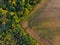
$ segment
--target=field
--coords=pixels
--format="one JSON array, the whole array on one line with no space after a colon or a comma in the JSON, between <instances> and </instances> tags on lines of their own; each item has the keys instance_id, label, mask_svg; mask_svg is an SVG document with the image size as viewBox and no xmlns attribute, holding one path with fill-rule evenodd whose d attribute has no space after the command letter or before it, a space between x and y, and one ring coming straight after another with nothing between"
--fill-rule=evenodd
<instances>
[{"instance_id":1,"label":"field","mask_svg":"<svg viewBox=\"0 0 60 45\"><path fill-rule=\"evenodd\" d=\"M60 43L60 5L59 7L60 3L59 2L60 0L55 1L57 0L50 0L52 1L48 1L48 2L45 7L46 8L41 9L43 10L39 12L37 10L35 14L34 12L34 15L30 16L28 20L28 23L29 27L34 29L37 33L38 34L39 34L40 39L44 40L42 41L44 44L45 45L60 45L59 41ZM39 39L38 38L38 40L39 40Z\"/></svg>"}]
</instances>

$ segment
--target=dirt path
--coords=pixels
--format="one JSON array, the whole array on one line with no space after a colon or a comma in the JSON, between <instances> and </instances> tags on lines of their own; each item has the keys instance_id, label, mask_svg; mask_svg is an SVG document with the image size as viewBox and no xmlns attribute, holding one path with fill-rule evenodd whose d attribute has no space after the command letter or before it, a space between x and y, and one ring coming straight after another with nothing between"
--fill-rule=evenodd
<instances>
[{"instance_id":1,"label":"dirt path","mask_svg":"<svg viewBox=\"0 0 60 45\"><path fill-rule=\"evenodd\" d=\"M36 40L42 45L50 45L50 43L48 38L42 39L33 27L31 28L29 28L27 24L29 23L27 22L23 22L22 24L22 28L25 29L26 32Z\"/></svg>"},{"instance_id":2,"label":"dirt path","mask_svg":"<svg viewBox=\"0 0 60 45\"><path fill-rule=\"evenodd\" d=\"M36 19L34 20L32 18L33 21L32 24L34 24L33 26L38 27L34 25L39 22L40 23L39 21L41 20L43 20L41 25L41 27L43 27L44 30L46 27L48 27L48 29L52 31L52 30L55 30L53 32L55 31L58 33L59 31L58 32L56 30L58 30L58 29L60 30L60 0L50 0L50 2L48 4L39 15L37 15ZM54 38L52 39L53 41L50 41L51 39L49 39L48 37L46 37L43 40L38 34L35 30L34 28L29 28L29 25L28 22L25 23L25 21L22 26L23 28L26 28L26 31L29 35L32 36L33 38L36 39L38 42L41 43L41 45L60 45L59 43L60 42L60 33L59 36L56 35L56 36L54 36ZM33 15L35 12L38 12L38 10L42 9L42 8L45 5L46 0L43 0L40 5L40 4L35 8L35 10L32 11L32 13L30 15ZM47 20L47 22L43 22L44 20ZM51 42L52 44L50 44ZM48 33L46 32L46 33ZM47 19L48 19L48 20ZM29 23L30 23L30 22ZM34 24L35 23L35 24ZM39 24L38 24L39 25ZM25 25L25 26L24 26ZM39 31L38 31L39 32Z\"/></svg>"},{"instance_id":3,"label":"dirt path","mask_svg":"<svg viewBox=\"0 0 60 45\"><path fill-rule=\"evenodd\" d=\"M32 12L29 14L32 15L37 11L41 10L46 4L48 0L43 0L35 7L37 8L34 8Z\"/></svg>"},{"instance_id":4,"label":"dirt path","mask_svg":"<svg viewBox=\"0 0 60 45\"><path fill-rule=\"evenodd\" d=\"M25 29L26 27L27 29L26 30L26 32L35 39L41 44L44 45L42 42L41 38L39 36L35 30L33 29L28 28L28 23L27 21L23 22L22 23L22 29L23 27ZM30 15L32 15L37 11L43 8L41 7L44 7L45 3L46 5L47 0L42 0L41 3L38 4L36 8L34 8ZM40 41L41 41L41 42L40 43Z\"/></svg>"},{"instance_id":5,"label":"dirt path","mask_svg":"<svg viewBox=\"0 0 60 45\"><path fill-rule=\"evenodd\" d=\"M36 40L42 45L50 45L49 39L48 38L42 39L38 34L34 28L30 29L31 28L27 28L26 31L26 32Z\"/></svg>"}]
</instances>

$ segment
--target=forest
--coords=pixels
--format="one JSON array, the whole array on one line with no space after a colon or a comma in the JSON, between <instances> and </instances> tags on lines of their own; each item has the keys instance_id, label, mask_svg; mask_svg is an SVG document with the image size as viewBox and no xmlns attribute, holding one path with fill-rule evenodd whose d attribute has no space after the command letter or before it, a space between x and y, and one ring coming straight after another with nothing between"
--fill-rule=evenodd
<instances>
[{"instance_id":1,"label":"forest","mask_svg":"<svg viewBox=\"0 0 60 45\"><path fill-rule=\"evenodd\" d=\"M27 33L26 33L22 27L21 26L20 24L23 20L24 22L24 20L31 12L40 2L42 0L0 0L0 45L41 45Z\"/></svg>"}]
</instances>

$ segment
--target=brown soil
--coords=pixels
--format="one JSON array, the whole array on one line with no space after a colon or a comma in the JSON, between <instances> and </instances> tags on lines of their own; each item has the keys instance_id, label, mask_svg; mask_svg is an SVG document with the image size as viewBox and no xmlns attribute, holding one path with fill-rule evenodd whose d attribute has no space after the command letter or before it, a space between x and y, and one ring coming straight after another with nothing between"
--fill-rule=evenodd
<instances>
[{"instance_id":1,"label":"brown soil","mask_svg":"<svg viewBox=\"0 0 60 45\"><path fill-rule=\"evenodd\" d=\"M55 38L53 40L53 45L60 45L60 35L59 35L55 36Z\"/></svg>"}]
</instances>

